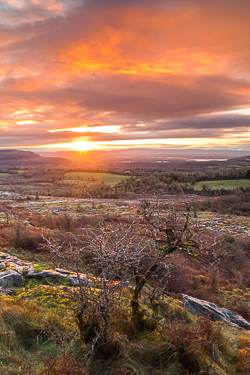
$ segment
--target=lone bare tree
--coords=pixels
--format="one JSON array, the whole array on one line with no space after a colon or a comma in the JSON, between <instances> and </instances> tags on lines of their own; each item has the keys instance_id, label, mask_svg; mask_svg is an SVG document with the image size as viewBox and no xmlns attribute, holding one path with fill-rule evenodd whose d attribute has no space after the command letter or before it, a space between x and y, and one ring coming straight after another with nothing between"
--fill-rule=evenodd
<instances>
[{"instance_id":1,"label":"lone bare tree","mask_svg":"<svg viewBox=\"0 0 250 375\"><path fill-rule=\"evenodd\" d=\"M190 208L187 203L185 211L177 211L172 207L165 207L159 203L153 204L143 203L139 212L130 223L106 223L101 220L98 228L84 228L79 236L71 235L71 241L61 244L50 239L45 239L47 248L63 266L71 270L75 275L73 279L77 287L71 295L72 302L70 306L73 311L80 333L81 340L90 347L89 353L108 347L107 343L113 342L116 334L114 327L114 318L121 310L130 315L130 319L137 331L147 328L152 329L156 328L158 323L158 308L157 297L167 292L167 281L177 253L190 258L209 264L217 263L219 254L217 248L220 241L211 237L203 236L201 232L192 227L191 222ZM148 317L140 306L140 295L147 282L154 287L154 295L149 297L152 309L152 316ZM132 291L132 296L129 301L125 290L128 286Z\"/></svg>"}]
</instances>

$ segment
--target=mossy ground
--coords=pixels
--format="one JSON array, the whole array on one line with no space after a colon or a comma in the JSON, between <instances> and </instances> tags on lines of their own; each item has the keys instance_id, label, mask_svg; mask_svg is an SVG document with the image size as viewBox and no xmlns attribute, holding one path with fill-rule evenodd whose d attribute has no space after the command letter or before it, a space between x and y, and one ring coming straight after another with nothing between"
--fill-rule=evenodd
<instances>
[{"instance_id":1,"label":"mossy ground","mask_svg":"<svg viewBox=\"0 0 250 375\"><path fill-rule=\"evenodd\" d=\"M15 296L0 296L1 311L0 316L0 373L4 375L12 373L21 374L27 359L34 370L34 374L42 374L42 370L46 356L53 357L60 357L63 353L67 356L74 356L88 369L90 374L160 374L227 374L247 374L250 369L250 334L227 326L221 323L213 323L204 318L200 318L189 312L184 307L182 301L166 297L165 304L160 310L161 319L160 324L156 330L144 329L139 334L135 334L133 324L129 316L129 311L122 316L118 314L114 319L113 323L116 327L115 342L119 342L119 351L117 355L109 354L108 358L98 354L91 358L85 357L87 349L79 339L72 298L69 288L48 285L35 287L27 289L19 288ZM248 298L249 290L242 291L237 289L232 292L232 296L240 295ZM64 341L56 340L56 333L66 337L68 334L71 339ZM144 308L146 315L151 312L145 303ZM51 334L50 330L54 332L54 340L50 340Z\"/></svg>"}]
</instances>

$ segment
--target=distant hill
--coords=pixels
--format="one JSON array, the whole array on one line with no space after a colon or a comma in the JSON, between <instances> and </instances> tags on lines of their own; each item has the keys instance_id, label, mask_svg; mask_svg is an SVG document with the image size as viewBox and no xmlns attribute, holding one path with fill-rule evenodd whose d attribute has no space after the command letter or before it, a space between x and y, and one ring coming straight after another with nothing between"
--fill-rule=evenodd
<instances>
[{"instance_id":1,"label":"distant hill","mask_svg":"<svg viewBox=\"0 0 250 375\"><path fill-rule=\"evenodd\" d=\"M61 157L43 157L36 153L29 151L25 151L13 149L0 149L0 166L13 167L53 167L68 167L69 160Z\"/></svg>"},{"instance_id":2,"label":"distant hill","mask_svg":"<svg viewBox=\"0 0 250 375\"><path fill-rule=\"evenodd\" d=\"M35 159L39 159L42 157L39 155L29 151L25 151L8 149L6 150L0 150L0 161L19 160Z\"/></svg>"},{"instance_id":3,"label":"distant hill","mask_svg":"<svg viewBox=\"0 0 250 375\"><path fill-rule=\"evenodd\" d=\"M143 148L135 149L131 149L117 150L91 150L86 153L86 158L91 159L98 160L103 160L110 159L108 160L121 159L131 159L131 160L156 158L191 159L226 159L239 158L249 156L249 151L227 150L219 150L189 149L185 148L179 149L167 149L161 148L157 149ZM51 156L63 157L72 160L78 160L81 154L84 159L85 152L81 153L77 151L47 151L45 152L39 152L39 154L45 157L53 157Z\"/></svg>"},{"instance_id":4,"label":"distant hill","mask_svg":"<svg viewBox=\"0 0 250 375\"><path fill-rule=\"evenodd\" d=\"M148 150L144 149L134 150L119 150L111 151L95 150L84 153L74 151L68 152L42 152L38 154L33 152L13 149L0 149L0 167L16 167L23 168L27 167L60 168L110 168L113 170L125 170L129 167L130 170L140 169L165 170L195 170L209 166L237 165L246 166L250 166L250 157L247 152L237 151L231 151L225 152L221 150L216 151L204 150Z\"/></svg>"},{"instance_id":5,"label":"distant hill","mask_svg":"<svg viewBox=\"0 0 250 375\"><path fill-rule=\"evenodd\" d=\"M249 166L250 164L250 156L246 156L237 158L230 159L227 161L231 163L229 164L235 164L245 166Z\"/></svg>"}]
</instances>

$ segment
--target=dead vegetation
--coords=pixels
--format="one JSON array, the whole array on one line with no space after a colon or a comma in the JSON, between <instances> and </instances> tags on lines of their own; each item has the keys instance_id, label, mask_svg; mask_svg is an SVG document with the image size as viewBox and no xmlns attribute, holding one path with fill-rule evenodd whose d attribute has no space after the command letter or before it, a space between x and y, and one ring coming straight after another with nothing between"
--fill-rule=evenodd
<instances>
[{"instance_id":1,"label":"dead vegetation","mask_svg":"<svg viewBox=\"0 0 250 375\"><path fill-rule=\"evenodd\" d=\"M144 202L141 207L125 217L93 208L92 215L86 215L76 207L77 216L63 211L54 215L47 213L31 213L24 206L2 205L3 221L0 228L0 239L2 247L16 255L22 254L37 261L38 257L46 263L73 271L78 275L75 288L58 288L50 281L46 288L37 284L27 290L18 290L10 297L0 297L1 315L0 373L27 374L149 374L153 375L166 374L247 374L250 370L249 334L230 330L218 323L213 323L207 319L197 317L186 311L181 301L182 293L210 301L240 313L248 320L250 315L249 262L250 241L248 237L236 239L230 236L213 236L206 230L201 231L193 224L191 210L188 204L183 212L161 204L151 205ZM228 346L228 336L235 343ZM30 364L24 359L30 357Z\"/></svg>"}]
</instances>

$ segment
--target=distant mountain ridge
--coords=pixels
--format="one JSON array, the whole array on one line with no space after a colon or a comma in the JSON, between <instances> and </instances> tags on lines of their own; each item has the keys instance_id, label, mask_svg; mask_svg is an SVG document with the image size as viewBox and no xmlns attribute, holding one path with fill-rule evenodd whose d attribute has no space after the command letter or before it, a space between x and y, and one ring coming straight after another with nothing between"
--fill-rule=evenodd
<instances>
[{"instance_id":1,"label":"distant mountain ridge","mask_svg":"<svg viewBox=\"0 0 250 375\"><path fill-rule=\"evenodd\" d=\"M200 150L146 150L142 149L138 150L118 150L114 151L94 150L87 153L72 151L68 153L63 153L59 154L56 152L52 153L41 152L42 155L31 151L26 151L15 149L0 149L0 167L13 167L24 168L28 167L39 168L93 168L93 166L101 168L123 169L125 170L129 164L130 169L163 169L180 168L188 170L207 166L209 165L214 166L231 165L250 166L250 156L248 152L232 152Z\"/></svg>"},{"instance_id":2,"label":"distant mountain ridge","mask_svg":"<svg viewBox=\"0 0 250 375\"><path fill-rule=\"evenodd\" d=\"M26 151L14 149L0 149L0 166L11 167L49 167L53 168L58 167L68 167L69 163L68 159L60 157L43 157L36 153L30 151Z\"/></svg>"},{"instance_id":3,"label":"distant mountain ridge","mask_svg":"<svg viewBox=\"0 0 250 375\"><path fill-rule=\"evenodd\" d=\"M0 160L16 160L33 159L37 159L42 158L40 155L30 151L25 151L13 149L3 149L5 150L0 150Z\"/></svg>"}]
</instances>

